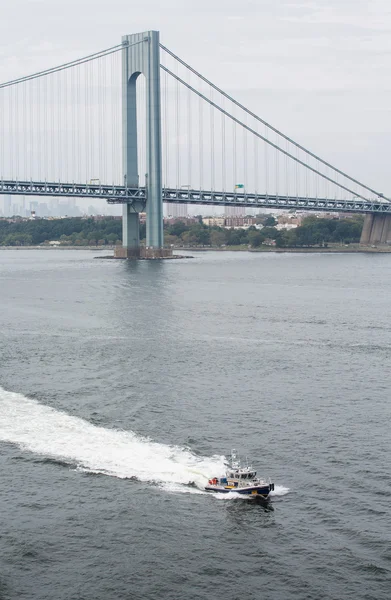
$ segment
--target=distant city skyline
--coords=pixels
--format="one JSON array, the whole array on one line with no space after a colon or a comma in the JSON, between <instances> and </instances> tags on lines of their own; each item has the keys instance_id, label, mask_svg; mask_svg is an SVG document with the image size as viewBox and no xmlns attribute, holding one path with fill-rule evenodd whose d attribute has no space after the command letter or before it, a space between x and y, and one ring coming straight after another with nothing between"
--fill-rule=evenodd
<instances>
[{"instance_id":1,"label":"distant city skyline","mask_svg":"<svg viewBox=\"0 0 391 600\"><path fill-rule=\"evenodd\" d=\"M38 217L61 217L65 216L74 217L80 217L84 215L99 215L118 216L122 215L122 205L111 205L102 200L97 200L94 205L87 205L87 200L71 198L68 201L57 198L28 197L22 196L0 195L0 217L10 217L15 216L30 217L32 209ZM200 205L192 206L173 203L166 203L164 206L164 214L173 218L199 215L206 216L222 215L231 216L240 216L257 214L264 211L247 208L237 207L229 207L207 206Z\"/></svg>"},{"instance_id":2,"label":"distant city skyline","mask_svg":"<svg viewBox=\"0 0 391 600\"><path fill-rule=\"evenodd\" d=\"M121 206L111 205L98 201L98 206L94 205L87 205L87 202L82 199L69 198L68 200L56 198L27 197L20 195L2 195L0 198L0 217L5 217L20 216L25 218L30 216L33 211L37 217L62 217L66 216L73 217L80 217L84 215L100 215L117 216L121 214Z\"/></svg>"}]
</instances>

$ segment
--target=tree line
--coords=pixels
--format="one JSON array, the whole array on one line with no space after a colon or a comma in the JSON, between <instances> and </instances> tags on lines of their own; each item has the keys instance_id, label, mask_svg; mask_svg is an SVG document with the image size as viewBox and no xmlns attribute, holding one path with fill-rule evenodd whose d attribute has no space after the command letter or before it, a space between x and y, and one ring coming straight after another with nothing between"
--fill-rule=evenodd
<instances>
[{"instance_id":1,"label":"tree line","mask_svg":"<svg viewBox=\"0 0 391 600\"><path fill-rule=\"evenodd\" d=\"M274 226L276 223L273 217L260 216L257 220L263 222L264 226L261 230L254 227L246 229L229 229L218 227L207 227L201 222L189 225L184 222L179 221L166 228L165 239L166 244L191 246L200 245L216 247L227 246L250 246L254 249L266 244L274 244L278 247L299 247L326 246L330 243L338 243L342 244L359 243L363 224L363 217L359 216L352 218L340 220L319 218L312 216L305 218L300 226L294 229L286 230L279 230Z\"/></svg>"},{"instance_id":2,"label":"tree line","mask_svg":"<svg viewBox=\"0 0 391 600\"><path fill-rule=\"evenodd\" d=\"M110 217L98 220L90 219L75 218L69 218L49 220L45 219L8 221L0 219L0 245L7 246L39 245L52 241L59 241L65 245L100 245L121 243L122 234L122 225L121 220Z\"/></svg>"},{"instance_id":3,"label":"tree line","mask_svg":"<svg viewBox=\"0 0 391 600\"><path fill-rule=\"evenodd\" d=\"M306 217L298 228L287 230L276 230L274 217L262 215L257 220L265 226L261 229L251 227L247 229L228 229L215 226L210 227L203 224L200 216L197 222L188 223L184 220L165 225L165 244L176 246L209 246L213 247L232 246L247 246L258 248L266 244L272 244L278 247L299 247L326 246L330 243L346 244L359 242L363 223L362 216L342 220L318 218L313 216ZM109 217L97 220L77 217L51 220L41 219L10 222L0 218L0 245L11 246L39 245L55 240L64 245L86 246L93 245L120 244L122 240L122 220ZM145 241L145 223L140 228L140 238Z\"/></svg>"}]
</instances>

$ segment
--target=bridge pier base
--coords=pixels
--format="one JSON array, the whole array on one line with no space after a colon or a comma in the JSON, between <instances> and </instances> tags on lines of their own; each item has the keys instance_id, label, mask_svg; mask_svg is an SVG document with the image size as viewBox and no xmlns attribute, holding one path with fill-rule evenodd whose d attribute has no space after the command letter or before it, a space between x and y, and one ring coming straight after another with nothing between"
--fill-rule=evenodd
<instances>
[{"instance_id":1,"label":"bridge pier base","mask_svg":"<svg viewBox=\"0 0 391 600\"><path fill-rule=\"evenodd\" d=\"M152 246L140 247L139 220L139 213L144 210L144 204L137 201L133 203L127 203L123 205L122 226L122 246L117 246L114 251L114 258L123 259L155 259L168 258L172 257L173 253L171 248L166 248L162 247L158 248Z\"/></svg>"},{"instance_id":2,"label":"bridge pier base","mask_svg":"<svg viewBox=\"0 0 391 600\"><path fill-rule=\"evenodd\" d=\"M122 252L125 256L121 256L121 258L140 258L140 246L139 223L139 210L131 204L128 203L123 205L122 226Z\"/></svg>"},{"instance_id":3,"label":"bridge pier base","mask_svg":"<svg viewBox=\"0 0 391 600\"><path fill-rule=\"evenodd\" d=\"M368 245L391 244L391 215L385 214L366 214L360 241L360 245Z\"/></svg>"},{"instance_id":4,"label":"bridge pier base","mask_svg":"<svg viewBox=\"0 0 391 600\"><path fill-rule=\"evenodd\" d=\"M173 256L173 252L171 248L160 248L146 247L141 249L140 254L140 258L145 259L155 259L170 258Z\"/></svg>"},{"instance_id":5,"label":"bridge pier base","mask_svg":"<svg viewBox=\"0 0 391 600\"><path fill-rule=\"evenodd\" d=\"M114 251L114 258L119 259L131 259L135 260L140 259L149 260L171 258L173 257L173 253L171 248L162 248L158 249L147 247L142 247L137 250L131 248L127 248L122 246L117 246Z\"/></svg>"}]
</instances>

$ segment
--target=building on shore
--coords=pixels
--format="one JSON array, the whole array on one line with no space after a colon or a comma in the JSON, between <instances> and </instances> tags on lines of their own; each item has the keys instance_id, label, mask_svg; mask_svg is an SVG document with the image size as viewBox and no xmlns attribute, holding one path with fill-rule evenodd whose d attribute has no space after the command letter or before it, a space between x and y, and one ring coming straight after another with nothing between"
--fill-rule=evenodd
<instances>
[{"instance_id":1,"label":"building on shore","mask_svg":"<svg viewBox=\"0 0 391 600\"><path fill-rule=\"evenodd\" d=\"M186 218L188 215L188 205L186 204L172 203L167 203L166 208L166 216L170 218Z\"/></svg>"},{"instance_id":2,"label":"building on shore","mask_svg":"<svg viewBox=\"0 0 391 600\"><path fill-rule=\"evenodd\" d=\"M202 220L203 224L210 227L216 226L214 227L224 227L225 225L225 217L223 216L210 216L206 217L203 217Z\"/></svg>"},{"instance_id":3,"label":"building on shore","mask_svg":"<svg viewBox=\"0 0 391 600\"><path fill-rule=\"evenodd\" d=\"M230 217L225 217L225 228L247 228L256 225L256 218L247 216L234 216Z\"/></svg>"},{"instance_id":4,"label":"building on shore","mask_svg":"<svg viewBox=\"0 0 391 600\"><path fill-rule=\"evenodd\" d=\"M242 206L226 206L225 209L225 216L228 217L244 217L246 213L246 207Z\"/></svg>"},{"instance_id":5,"label":"building on shore","mask_svg":"<svg viewBox=\"0 0 391 600\"><path fill-rule=\"evenodd\" d=\"M165 217L164 220L164 224L171 225L176 224L174 223L181 222L185 224L185 225L189 225L199 223L199 219L196 217L192 217L186 216L188 217Z\"/></svg>"},{"instance_id":6,"label":"building on shore","mask_svg":"<svg viewBox=\"0 0 391 600\"><path fill-rule=\"evenodd\" d=\"M213 226L217 227L241 229L245 229L256 225L256 218L247 216L211 216L207 217L203 217L202 220L203 224L211 227Z\"/></svg>"}]
</instances>

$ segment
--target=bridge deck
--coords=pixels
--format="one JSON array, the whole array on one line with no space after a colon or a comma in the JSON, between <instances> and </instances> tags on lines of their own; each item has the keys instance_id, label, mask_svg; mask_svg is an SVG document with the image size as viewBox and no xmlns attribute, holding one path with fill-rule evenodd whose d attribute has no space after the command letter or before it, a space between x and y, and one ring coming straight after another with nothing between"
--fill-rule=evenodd
<instances>
[{"instance_id":1,"label":"bridge deck","mask_svg":"<svg viewBox=\"0 0 391 600\"><path fill-rule=\"evenodd\" d=\"M384 200L364 200L360 198L346 199L338 199L258 194L249 194L214 191L190 190L163 188L163 202L199 205L228 206L240 206L252 208L293 209L308 211L365 213L374 213L391 214L391 203ZM10 181L0 180L0 194L33 196L60 197L101 198L112 204L120 204L137 202L139 204L147 201L146 188L127 188L123 186L113 185L43 182Z\"/></svg>"}]
</instances>

